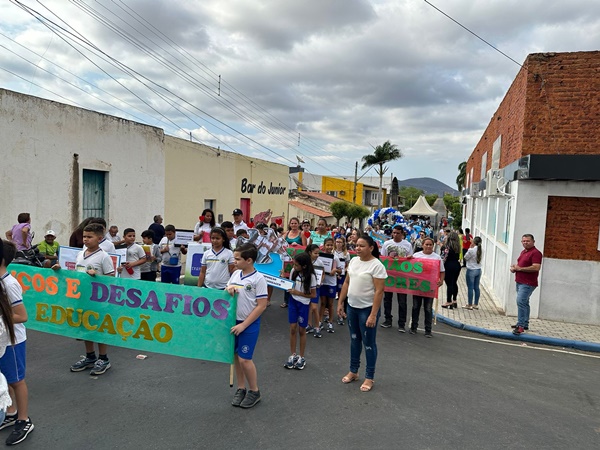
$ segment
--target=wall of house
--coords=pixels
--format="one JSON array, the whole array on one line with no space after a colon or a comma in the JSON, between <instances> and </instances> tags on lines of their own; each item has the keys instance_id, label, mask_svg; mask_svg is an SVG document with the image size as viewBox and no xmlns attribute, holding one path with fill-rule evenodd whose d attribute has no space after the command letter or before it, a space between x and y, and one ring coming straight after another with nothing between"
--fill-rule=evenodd
<instances>
[{"instance_id":1,"label":"wall of house","mask_svg":"<svg viewBox=\"0 0 600 450\"><path fill-rule=\"evenodd\" d=\"M527 102L524 120L524 137L521 155L534 154L598 154L598 121L600 113L600 51L586 52L556 53L542 53L530 55L527 60L529 71L527 90Z\"/></svg>"},{"instance_id":2,"label":"wall of house","mask_svg":"<svg viewBox=\"0 0 600 450\"><path fill-rule=\"evenodd\" d=\"M600 113L600 81L597 76L600 71L600 51L592 52L550 53L532 54L528 56L523 67L516 77L467 162L467 175L473 172L473 177L469 179L469 184L481 180L482 157L486 155L486 167L488 171L491 166L493 142L501 135L501 146L500 169L524 156L531 154L598 154L598 129L597 125Z\"/></svg>"},{"instance_id":3,"label":"wall of house","mask_svg":"<svg viewBox=\"0 0 600 450\"><path fill-rule=\"evenodd\" d=\"M270 209L274 216L288 216L288 189L289 178L287 166L258 159L251 159L232 152L228 152L185 140L165 135L165 164L166 196L164 221L180 228L193 228L207 201L213 200L213 207L218 220L221 214L223 220L232 220L232 209L240 208L242 199L249 199L251 216Z\"/></svg>"},{"instance_id":4,"label":"wall of house","mask_svg":"<svg viewBox=\"0 0 600 450\"><path fill-rule=\"evenodd\" d=\"M105 172L105 218L109 224L116 224L122 229L129 226L141 231L146 229L155 214L162 213L164 206L164 170L163 133L161 129L35 97L0 89L0 133L2 137L3 159L0 171L3 186L0 207L2 214L0 226L3 232L13 226L20 212L30 212L32 216L32 229L36 235L34 242L41 241L46 230L51 229L57 232L58 243L67 244L72 230L82 219L82 180L83 168Z\"/></svg>"},{"instance_id":5,"label":"wall of house","mask_svg":"<svg viewBox=\"0 0 600 450\"><path fill-rule=\"evenodd\" d=\"M354 197L354 188L355 190L354 180L347 180L339 178L325 176L321 176L322 182L321 192L327 193L332 191L336 193L337 198L352 202ZM363 201L363 183L356 183L356 203L360 205Z\"/></svg>"},{"instance_id":6,"label":"wall of house","mask_svg":"<svg viewBox=\"0 0 600 450\"><path fill-rule=\"evenodd\" d=\"M514 199L491 197L469 199L464 225L472 230L473 236L482 236L484 253L482 282L498 306L510 316L516 316L517 312L515 300L516 296L514 277L509 271L509 265L515 263L522 249L520 238L525 233L534 234L536 247L545 254L539 278L539 288L535 290L530 301L532 318L538 318L579 323L600 324L600 262L598 258L598 241L600 233L600 217L597 217L600 201L600 182L588 182L536 181L526 180L512 182L510 189Z\"/></svg>"}]
</instances>

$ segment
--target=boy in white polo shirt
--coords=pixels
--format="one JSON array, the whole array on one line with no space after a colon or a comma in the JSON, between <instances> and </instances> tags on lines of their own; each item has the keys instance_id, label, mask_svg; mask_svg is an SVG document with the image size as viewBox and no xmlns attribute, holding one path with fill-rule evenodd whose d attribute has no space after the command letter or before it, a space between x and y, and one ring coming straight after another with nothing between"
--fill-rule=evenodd
<instances>
[{"instance_id":1,"label":"boy in white polo shirt","mask_svg":"<svg viewBox=\"0 0 600 450\"><path fill-rule=\"evenodd\" d=\"M114 276L115 271L111 257L98 246L103 237L104 228L101 224L95 223L91 223L84 228L83 233L83 241L85 250L78 253L76 260L76 271L85 272L90 276L103 275ZM104 374L111 366L107 354L108 345L98 343L99 356L97 359L94 347L94 342L85 340L86 356L71 366L70 371L77 372L91 368L90 375L94 376ZM60 270L60 265L57 264L52 267L55 270Z\"/></svg>"},{"instance_id":2,"label":"boy in white polo shirt","mask_svg":"<svg viewBox=\"0 0 600 450\"><path fill-rule=\"evenodd\" d=\"M124 231L124 239L127 246L126 253L126 261L117 269L121 275L121 278L141 280L141 270L140 266L146 262L146 254L142 247L135 243L136 233L134 229L130 228L126 228Z\"/></svg>"},{"instance_id":3,"label":"boy in white polo shirt","mask_svg":"<svg viewBox=\"0 0 600 450\"><path fill-rule=\"evenodd\" d=\"M229 294L237 296L236 325L230 330L235 336L235 365L238 388L233 398L232 405L244 408L251 408L261 400L257 379L257 370L252 360L253 352L257 342L260 328L260 316L266 308L268 295L266 282L262 274L253 267L258 255L257 248L251 244L243 244L234 250L234 259L237 270L232 275L226 289ZM246 379L248 383L248 391L246 387Z\"/></svg>"}]
</instances>

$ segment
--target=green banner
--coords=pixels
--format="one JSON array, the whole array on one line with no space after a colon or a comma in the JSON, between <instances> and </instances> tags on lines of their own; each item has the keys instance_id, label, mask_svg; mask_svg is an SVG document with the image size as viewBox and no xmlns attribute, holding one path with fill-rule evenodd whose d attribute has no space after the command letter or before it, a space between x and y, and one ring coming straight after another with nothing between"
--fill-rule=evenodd
<instances>
[{"instance_id":1,"label":"green banner","mask_svg":"<svg viewBox=\"0 0 600 450\"><path fill-rule=\"evenodd\" d=\"M105 276L91 276L85 273L65 270L58 271L13 264L8 269L22 286L24 303L30 320L25 324L29 329L123 347L197 359L228 363L233 363L234 337L229 330L235 325L236 311L236 302L226 291L186 286L116 278Z\"/></svg>"}]
</instances>

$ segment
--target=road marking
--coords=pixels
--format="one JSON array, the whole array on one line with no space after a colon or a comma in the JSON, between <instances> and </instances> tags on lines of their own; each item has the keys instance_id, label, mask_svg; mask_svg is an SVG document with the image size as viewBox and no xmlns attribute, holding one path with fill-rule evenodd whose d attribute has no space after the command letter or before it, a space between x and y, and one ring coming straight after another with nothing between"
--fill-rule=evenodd
<instances>
[{"instance_id":1,"label":"road marking","mask_svg":"<svg viewBox=\"0 0 600 450\"><path fill-rule=\"evenodd\" d=\"M515 346L520 348L531 349L554 352L563 353L578 356L590 357L591 358L600 359L600 356L581 353L555 348L548 348L542 347L532 346L526 343L524 343L528 345L523 345L523 343L506 342L488 339L469 336L464 336L448 333L438 331L434 334L436 334L465 339L473 340L490 343L509 346Z\"/></svg>"}]
</instances>

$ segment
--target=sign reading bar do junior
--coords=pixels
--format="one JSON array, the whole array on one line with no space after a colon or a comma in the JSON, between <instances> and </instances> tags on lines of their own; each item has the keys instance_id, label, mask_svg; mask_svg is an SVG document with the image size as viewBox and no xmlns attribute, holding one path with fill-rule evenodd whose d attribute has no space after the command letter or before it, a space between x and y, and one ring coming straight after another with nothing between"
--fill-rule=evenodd
<instances>
[{"instance_id":1,"label":"sign reading bar do junior","mask_svg":"<svg viewBox=\"0 0 600 450\"><path fill-rule=\"evenodd\" d=\"M417 295L427 297L437 298L438 292L438 287L437 282L439 278L440 261L427 259L379 257L387 270L388 276L385 282L385 286L384 290L387 292L396 292Z\"/></svg>"},{"instance_id":2,"label":"sign reading bar do junior","mask_svg":"<svg viewBox=\"0 0 600 450\"><path fill-rule=\"evenodd\" d=\"M172 355L228 363L233 363L234 336L229 331L235 324L236 301L226 291L123 279L105 276L91 276L85 273L63 270L55 271L21 265L10 265L9 270L22 286L24 303L29 317L27 327L34 330L111 345Z\"/></svg>"}]
</instances>

